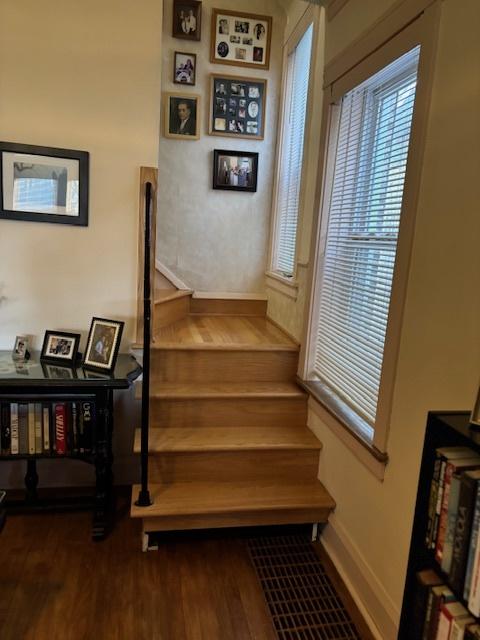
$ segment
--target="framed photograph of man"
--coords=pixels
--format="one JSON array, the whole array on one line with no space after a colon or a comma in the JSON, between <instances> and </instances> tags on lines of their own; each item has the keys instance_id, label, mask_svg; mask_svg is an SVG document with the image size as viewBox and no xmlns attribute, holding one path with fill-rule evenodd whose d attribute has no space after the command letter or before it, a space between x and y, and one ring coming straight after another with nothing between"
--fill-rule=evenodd
<instances>
[{"instance_id":1,"label":"framed photograph of man","mask_svg":"<svg viewBox=\"0 0 480 640\"><path fill-rule=\"evenodd\" d=\"M45 362L55 363L64 366L74 366L80 341L80 334L46 330L45 334L40 359Z\"/></svg>"},{"instance_id":2,"label":"framed photograph of man","mask_svg":"<svg viewBox=\"0 0 480 640\"><path fill-rule=\"evenodd\" d=\"M196 82L196 54L174 51L174 59L173 82L178 84L194 86Z\"/></svg>"},{"instance_id":3,"label":"framed photograph of man","mask_svg":"<svg viewBox=\"0 0 480 640\"><path fill-rule=\"evenodd\" d=\"M258 153L254 152L223 150L214 149L214 154L213 177L213 189L218 189L245 192L256 192L257 188L258 158Z\"/></svg>"},{"instance_id":4,"label":"framed photograph of man","mask_svg":"<svg viewBox=\"0 0 480 640\"><path fill-rule=\"evenodd\" d=\"M269 69L272 25L272 17L268 16L216 9L212 9L211 43L210 60L213 63L252 67L262 69Z\"/></svg>"},{"instance_id":5,"label":"framed photograph of man","mask_svg":"<svg viewBox=\"0 0 480 640\"><path fill-rule=\"evenodd\" d=\"M164 100L165 130L165 137L183 140L197 140L200 136L200 96L195 94L164 93Z\"/></svg>"},{"instance_id":6,"label":"framed photograph of man","mask_svg":"<svg viewBox=\"0 0 480 640\"><path fill-rule=\"evenodd\" d=\"M28 347L29 341L27 336L19 335L21 336L16 336L14 347L12 353L12 359L16 361L26 361L29 357Z\"/></svg>"},{"instance_id":7,"label":"framed photograph of man","mask_svg":"<svg viewBox=\"0 0 480 640\"><path fill-rule=\"evenodd\" d=\"M209 128L209 135L237 137L241 138L264 139L267 80L254 78L211 74L211 94Z\"/></svg>"},{"instance_id":8,"label":"framed photograph of man","mask_svg":"<svg viewBox=\"0 0 480 640\"><path fill-rule=\"evenodd\" d=\"M87 341L87 345L83 362L83 367L105 371L112 371L114 368L119 349L124 322L94 317L92 321Z\"/></svg>"},{"instance_id":9,"label":"framed photograph of man","mask_svg":"<svg viewBox=\"0 0 480 640\"><path fill-rule=\"evenodd\" d=\"M201 37L201 24L202 2L195 0L174 0L173 7L173 12L172 35L173 37L191 40L200 41Z\"/></svg>"}]
</instances>

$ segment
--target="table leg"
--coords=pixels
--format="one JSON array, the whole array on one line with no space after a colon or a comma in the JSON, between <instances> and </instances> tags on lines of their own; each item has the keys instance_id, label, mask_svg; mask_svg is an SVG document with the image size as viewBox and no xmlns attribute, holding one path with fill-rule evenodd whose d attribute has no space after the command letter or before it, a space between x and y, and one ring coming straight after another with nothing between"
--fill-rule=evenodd
<instances>
[{"instance_id":1,"label":"table leg","mask_svg":"<svg viewBox=\"0 0 480 640\"><path fill-rule=\"evenodd\" d=\"M26 498L26 503L32 503L37 501L37 489L39 478L36 468L36 459L32 459L27 461L27 471L25 476Z\"/></svg>"}]
</instances>

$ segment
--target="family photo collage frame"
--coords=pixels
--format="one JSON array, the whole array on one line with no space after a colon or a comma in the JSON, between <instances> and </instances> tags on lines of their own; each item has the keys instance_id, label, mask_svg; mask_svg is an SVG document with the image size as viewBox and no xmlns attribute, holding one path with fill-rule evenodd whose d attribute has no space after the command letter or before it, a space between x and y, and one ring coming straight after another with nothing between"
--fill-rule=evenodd
<instances>
[{"instance_id":1,"label":"family photo collage frame","mask_svg":"<svg viewBox=\"0 0 480 640\"><path fill-rule=\"evenodd\" d=\"M255 140L263 140L265 134L267 79L222 73L210 73L208 135ZM212 9L210 48L210 63L268 70L270 65L270 53L272 30L272 18L268 16L216 9ZM249 192L256 192L258 177L258 153L244 150L237 151L213 149L212 185L213 189ZM166 138L187 141L200 139L202 100L201 94L182 91L165 91L164 95L164 134ZM195 42L201 41L202 19L202 2L195 0L173 0L172 37ZM172 83L186 87L195 87L197 83L197 53L185 51L173 51Z\"/></svg>"}]
</instances>

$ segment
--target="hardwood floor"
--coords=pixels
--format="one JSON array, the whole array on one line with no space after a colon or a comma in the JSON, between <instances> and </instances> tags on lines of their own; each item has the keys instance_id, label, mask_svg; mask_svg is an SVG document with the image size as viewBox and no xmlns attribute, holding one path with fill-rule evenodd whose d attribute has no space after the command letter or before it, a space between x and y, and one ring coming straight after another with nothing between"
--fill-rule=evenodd
<instances>
[{"instance_id":1,"label":"hardwood floor","mask_svg":"<svg viewBox=\"0 0 480 640\"><path fill-rule=\"evenodd\" d=\"M128 518L128 501L124 496L120 501L121 513L115 529L109 538L100 544L89 540L90 515L86 513L10 516L0 537L0 637L4 640L274 640L275 635L254 570L250 563L244 540L227 534L164 534L158 552L144 553L140 551L141 522Z\"/></svg>"}]
</instances>

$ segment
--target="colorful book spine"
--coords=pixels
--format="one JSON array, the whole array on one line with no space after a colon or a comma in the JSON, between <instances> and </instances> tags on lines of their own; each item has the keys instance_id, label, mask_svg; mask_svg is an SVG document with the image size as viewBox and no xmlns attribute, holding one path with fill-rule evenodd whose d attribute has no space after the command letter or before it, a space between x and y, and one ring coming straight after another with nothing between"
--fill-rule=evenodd
<instances>
[{"instance_id":1,"label":"colorful book spine","mask_svg":"<svg viewBox=\"0 0 480 640\"><path fill-rule=\"evenodd\" d=\"M449 582L452 588L459 594L463 594L464 583L466 568L469 546L472 521L477 488L477 482L480 477L480 472L478 471L467 471L462 474L461 479L459 500L457 516L452 555L452 561L449 576Z\"/></svg>"},{"instance_id":2,"label":"colorful book spine","mask_svg":"<svg viewBox=\"0 0 480 640\"><path fill-rule=\"evenodd\" d=\"M57 454L62 455L66 455L66 409L64 403L56 403L55 406L55 426L56 446L56 450Z\"/></svg>"},{"instance_id":3,"label":"colorful book spine","mask_svg":"<svg viewBox=\"0 0 480 640\"><path fill-rule=\"evenodd\" d=\"M473 603L476 599L476 595L478 580L478 567L476 567L478 539L480 527L480 483L477 483L475 502L470 540L468 552L465 578L463 594L465 601L469 603L469 609L473 612L472 606L475 607ZM470 595L472 591L472 599L470 602ZM480 599L478 604L480 605Z\"/></svg>"},{"instance_id":4,"label":"colorful book spine","mask_svg":"<svg viewBox=\"0 0 480 640\"><path fill-rule=\"evenodd\" d=\"M71 402L71 421L72 443L72 452L77 455L79 451L78 436L78 411L76 402Z\"/></svg>"},{"instance_id":5,"label":"colorful book spine","mask_svg":"<svg viewBox=\"0 0 480 640\"><path fill-rule=\"evenodd\" d=\"M15 455L19 454L19 443L18 420L18 403L13 403L13 401L10 405L10 418L11 440L11 454Z\"/></svg>"}]
</instances>

